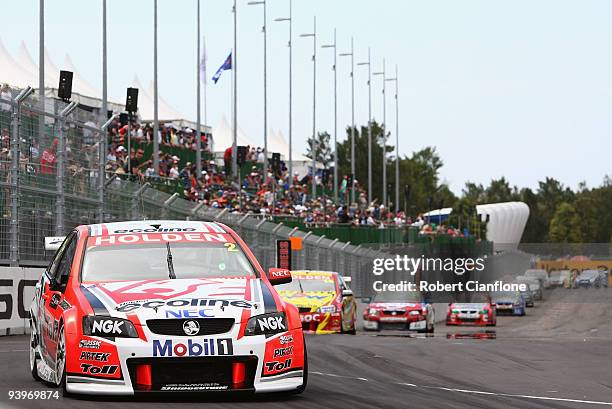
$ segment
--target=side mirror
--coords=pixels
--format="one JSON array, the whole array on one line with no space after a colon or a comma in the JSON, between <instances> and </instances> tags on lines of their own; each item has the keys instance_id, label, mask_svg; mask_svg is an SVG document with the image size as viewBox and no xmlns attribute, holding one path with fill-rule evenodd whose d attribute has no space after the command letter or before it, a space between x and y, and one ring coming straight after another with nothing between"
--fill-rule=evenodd
<instances>
[{"instance_id":1,"label":"side mirror","mask_svg":"<svg viewBox=\"0 0 612 409\"><path fill-rule=\"evenodd\" d=\"M268 271L268 279L272 285L278 285L288 283L292 281L292 278L290 270L278 268L270 268Z\"/></svg>"},{"instance_id":2,"label":"side mirror","mask_svg":"<svg viewBox=\"0 0 612 409\"><path fill-rule=\"evenodd\" d=\"M345 297L349 296L353 296L353 291L349 289L346 289L342 291L342 296Z\"/></svg>"}]
</instances>

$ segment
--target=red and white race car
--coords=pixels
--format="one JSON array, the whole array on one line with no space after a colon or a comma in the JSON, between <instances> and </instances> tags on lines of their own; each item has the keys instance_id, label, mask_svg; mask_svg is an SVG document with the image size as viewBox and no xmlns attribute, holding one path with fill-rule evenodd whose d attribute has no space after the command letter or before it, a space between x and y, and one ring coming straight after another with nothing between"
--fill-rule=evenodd
<instances>
[{"instance_id":1,"label":"red and white race car","mask_svg":"<svg viewBox=\"0 0 612 409\"><path fill-rule=\"evenodd\" d=\"M447 314L446 325L461 325L484 326L496 326L496 309L495 305L491 300L490 295L485 293L472 293L472 301L464 303L450 303L448 309Z\"/></svg>"},{"instance_id":2,"label":"red and white race car","mask_svg":"<svg viewBox=\"0 0 612 409\"><path fill-rule=\"evenodd\" d=\"M424 301L420 292L377 292L363 313L363 322L364 330L379 331L384 329L405 330L411 330L421 332L434 332L435 312L432 305Z\"/></svg>"},{"instance_id":3,"label":"red and white race car","mask_svg":"<svg viewBox=\"0 0 612 409\"><path fill-rule=\"evenodd\" d=\"M198 392L202 391L303 392L307 382L307 358L299 313L295 307L281 300L272 285L290 282L291 274L288 270L272 269L266 274L241 238L228 227L217 223L186 221L138 221L79 226L62 241L49 266L38 282L30 313L31 329L30 366L33 377L60 386L69 393L130 395L139 392Z\"/></svg>"}]
</instances>

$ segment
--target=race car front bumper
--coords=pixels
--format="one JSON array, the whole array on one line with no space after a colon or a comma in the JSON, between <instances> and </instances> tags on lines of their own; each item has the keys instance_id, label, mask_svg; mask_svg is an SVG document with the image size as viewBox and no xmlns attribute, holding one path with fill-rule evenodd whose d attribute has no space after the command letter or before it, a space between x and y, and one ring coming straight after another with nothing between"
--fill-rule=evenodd
<instances>
[{"instance_id":1,"label":"race car front bumper","mask_svg":"<svg viewBox=\"0 0 612 409\"><path fill-rule=\"evenodd\" d=\"M224 352L232 352L221 355L219 351L201 351L199 347L189 346L189 340L194 341L194 337L166 337L163 341L171 341L168 348L154 348L151 340L146 341L138 338L116 338L114 342L100 339L106 347L112 346L117 356L107 364L118 363L121 370L115 371L116 378L82 373L79 369L82 361L78 361L68 370L66 378L66 389L69 393L104 395L131 395L136 393L217 392L270 392L295 390L303 384L304 370L304 345L301 331L297 329L267 338L263 336L246 336L232 342L231 350ZM87 363L102 368L103 364Z\"/></svg>"}]
</instances>

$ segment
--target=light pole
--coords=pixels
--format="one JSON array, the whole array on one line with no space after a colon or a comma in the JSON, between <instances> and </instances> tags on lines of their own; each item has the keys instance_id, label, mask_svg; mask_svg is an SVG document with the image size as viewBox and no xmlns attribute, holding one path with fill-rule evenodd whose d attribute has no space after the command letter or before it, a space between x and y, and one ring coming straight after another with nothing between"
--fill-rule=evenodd
<instances>
[{"instance_id":1,"label":"light pole","mask_svg":"<svg viewBox=\"0 0 612 409\"><path fill-rule=\"evenodd\" d=\"M154 62L153 66L154 98L154 105L153 114L154 118L153 135L153 166L156 175L159 175L159 136L158 138L159 130L158 105L158 75L157 68L158 70L157 45L157 33L158 35L157 26L158 21L157 10L158 12L157 4L157 0L154 0L154 47L153 58ZM128 150L128 164L129 162L129 157L130 153Z\"/></svg>"},{"instance_id":2,"label":"light pole","mask_svg":"<svg viewBox=\"0 0 612 409\"><path fill-rule=\"evenodd\" d=\"M336 205L338 202L338 169L337 146L337 64L336 29L334 29L334 40L333 44L327 45L323 45L322 48L333 48L334 54L334 62L333 66L334 76L334 177L334 201Z\"/></svg>"},{"instance_id":3,"label":"light pole","mask_svg":"<svg viewBox=\"0 0 612 409\"><path fill-rule=\"evenodd\" d=\"M351 36L351 53L342 53L338 55L343 56L351 56L351 70L350 74L351 78L351 141L351 175L352 173L351 182L352 186L350 186L351 192L351 203L355 202L354 182L355 172L355 115L354 82L354 48L353 39Z\"/></svg>"},{"instance_id":4,"label":"light pole","mask_svg":"<svg viewBox=\"0 0 612 409\"><path fill-rule=\"evenodd\" d=\"M398 67L396 63L395 70L395 78L387 78L386 81L391 81L395 82L395 97L396 133L396 145L395 152L396 150L395 173L395 212L398 213L400 209L399 203L400 187L400 182L399 149L399 119L398 96Z\"/></svg>"},{"instance_id":5,"label":"light pole","mask_svg":"<svg viewBox=\"0 0 612 409\"><path fill-rule=\"evenodd\" d=\"M368 65L368 69L368 131L368 204L372 203L372 125L371 102L371 59L370 48L368 48L368 61L356 64L360 66Z\"/></svg>"},{"instance_id":6,"label":"light pole","mask_svg":"<svg viewBox=\"0 0 612 409\"><path fill-rule=\"evenodd\" d=\"M196 65L197 75L197 94L196 111L197 109L196 118L196 125L197 129L195 133L196 139L196 179L201 181L202 173L202 167L201 124L201 99L200 95L201 85L201 70L200 63L201 65L200 54L200 0L196 0L197 6L197 13L196 17L197 25L197 43L196 41L197 51Z\"/></svg>"},{"instance_id":7,"label":"light pole","mask_svg":"<svg viewBox=\"0 0 612 409\"><path fill-rule=\"evenodd\" d=\"M263 60L264 72L264 78L263 82L264 90L264 173L264 181L266 181L268 173L268 161L267 138L267 69L267 17L266 0L262 0L260 1L252 1L248 2L248 5L263 5L263 27L262 29L264 37L264 56Z\"/></svg>"},{"instance_id":8,"label":"light pole","mask_svg":"<svg viewBox=\"0 0 612 409\"><path fill-rule=\"evenodd\" d=\"M232 52L232 62L231 60L233 77L233 116L232 120L233 124L232 161L232 178L239 178L237 166L237 87L237 22L237 1L234 0L233 4L234 42L234 46ZM238 179L239 186L242 182Z\"/></svg>"},{"instance_id":9,"label":"light pole","mask_svg":"<svg viewBox=\"0 0 612 409\"><path fill-rule=\"evenodd\" d=\"M311 148L312 160L312 198L314 202L316 195L316 182L315 178L316 172L316 152L317 148L316 133L316 49L317 51L316 42L316 15L314 19L313 33L301 34L300 37L313 37L313 55L312 59L313 63L313 112L312 135L312 144Z\"/></svg>"},{"instance_id":10,"label":"light pole","mask_svg":"<svg viewBox=\"0 0 612 409\"><path fill-rule=\"evenodd\" d=\"M385 60L383 57L383 71L373 73L372 75L378 76L382 76L382 82L383 86L382 90L383 98L383 110L382 133L382 179L383 191L382 202L387 208L387 183L386 160L386 85L386 77Z\"/></svg>"},{"instance_id":11,"label":"light pole","mask_svg":"<svg viewBox=\"0 0 612 409\"><path fill-rule=\"evenodd\" d=\"M289 51L289 153L288 151L289 159L289 165L288 169L289 173L289 185L293 187L293 179L292 156L292 0L289 0L289 18L278 18L274 21L280 22L285 21L289 22L289 39L288 43Z\"/></svg>"}]
</instances>

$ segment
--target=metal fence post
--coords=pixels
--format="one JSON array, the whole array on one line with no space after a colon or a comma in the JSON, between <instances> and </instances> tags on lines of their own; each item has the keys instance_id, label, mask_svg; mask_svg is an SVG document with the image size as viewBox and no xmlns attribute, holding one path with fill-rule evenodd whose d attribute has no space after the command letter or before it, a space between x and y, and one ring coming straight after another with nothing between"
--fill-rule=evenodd
<instances>
[{"instance_id":1,"label":"metal fence post","mask_svg":"<svg viewBox=\"0 0 612 409\"><path fill-rule=\"evenodd\" d=\"M132 200L131 216L132 220L138 220L140 217L140 213L138 210L138 202L141 195L147 188L151 186L149 182L145 182L136 192L135 190Z\"/></svg>"},{"instance_id":2,"label":"metal fence post","mask_svg":"<svg viewBox=\"0 0 612 409\"><path fill-rule=\"evenodd\" d=\"M66 140L64 132L64 124L65 126L67 116L78 107L78 103L74 101L69 104L60 112L58 121L59 125L58 136L59 141L58 148L58 152L56 166L57 183L56 188L57 192L56 205L56 235L61 237L64 233L64 227L65 199L64 184Z\"/></svg>"},{"instance_id":3,"label":"metal fence post","mask_svg":"<svg viewBox=\"0 0 612 409\"><path fill-rule=\"evenodd\" d=\"M19 135L21 118L21 103L34 91L30 86L21 91L13 101L12 124L13 131L11 137L11 145L10 194L11 211L10 228L10 241L9 245L10 249L9 255L10 259L10 265L14 267L19 266L19 231L18 220L20 183L19 178L19 161L21 152L20 147L20 139Z\"/></svg>"},{"instance_id":4,"label":"metal fence post","mask_svg":"<svg viewBox=\"0 0 612 409\"><path fill-rule=\"evenodd\" d=\"M100 127L99 156L98 194L99 198L98 219L99 224L104 222L104 208L105 182L106 150L107 136L106 134L108 126L120 115L114 114Z\"/></svg>"}]
</instances>

